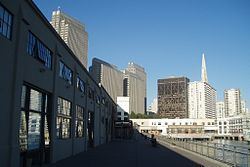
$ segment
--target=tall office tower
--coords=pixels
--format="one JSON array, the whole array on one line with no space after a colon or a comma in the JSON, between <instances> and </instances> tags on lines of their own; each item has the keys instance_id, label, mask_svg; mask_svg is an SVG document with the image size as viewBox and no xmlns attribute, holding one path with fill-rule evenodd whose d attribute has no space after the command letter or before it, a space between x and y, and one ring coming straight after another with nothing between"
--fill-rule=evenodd
<instances>
[{"instance_id":1,"label":"tall office tower","mask_svg":"<svg viewBox=\"0 0 250 167\"><path fill-rule=\"evenodd\" d=\"M85 68L87 68L88 54L88 34L85 30L85 26L77 20L69 16L58 9L57 11L53 11L51 24L65 42L73 52L78 58Z\"/></svg>"},{"instance_id":2,"label":"tall office tower","mask_svg":"<svg viewBox=\"0 0 250 167\"><path fill-rule=\"evenodd\" d=\"M146 94L146 73L143 67L140 66L132 62L130 62L129 61L128 66L123 72L124 72L123 89L123 96L128 96L130 101L129 103L130 105L130 112L145 114L146 112L146 99L147 101Z\"/></svg>"},{"instance_id":3,"label":"tall office tower","mask_svg":"<svg viewBox=\"0 0 250 167\"><path fill-rule=\"evenodd\" d=\"M226 117L229 117L237 115L241 113L241 103L240 90L238 89L229 89L224 91L224 97L225 109Z\"/></svg>"},{"instance_id":4,"label":"tall office tower","mask_svg":"<svg viewBox=\"0 0 250 167\"><path fill-rule=\"evenodd\" d=\"M225 114L224 101L218 101L220 102L216 102L216 118L225 118Z\"/></svg>"},{"instance_id":5,"label":"tall office tower","mask_svg":"<svg viewBox=\"0 0 250 167\"><path fill-rule=\"evenodd\" d=\"M205 59L205 55L203 53L202 58L202 64L201 77L201 81L197 81L191 82L189 83L188 88L189 96L188 94L189 108L189 118L215 118L216 116L216 91L208 82Z\"/></svg>"},{"instance_id":6,"label":"tall office tower","mask_svg":"<svg viewBox=\"0 0 250 167\"><path fill-rule=\"evenodd\" d=\"M95 57L92 61L92 65L90 68L90 74L94 79L97 83L101 83L102 85L106 90L115 102L117 102L117 97L119 96L123 96L123 72L119 70L118 69L115 65L110 64L106 62L96 58Z\"/></svg>"},{"instance_id":7,"label":"tall office tower","mask_svg":"<svg viewBox=\"0 0 250 167\"><path fill-rule=\"evenodd\" d=\"M164 117L172 119L177 117L182 118L188 118L188 85L189 79L185 77L169 77L171 78L163 79L158 79L158 114Z\"/></svg>"}]
</instances>

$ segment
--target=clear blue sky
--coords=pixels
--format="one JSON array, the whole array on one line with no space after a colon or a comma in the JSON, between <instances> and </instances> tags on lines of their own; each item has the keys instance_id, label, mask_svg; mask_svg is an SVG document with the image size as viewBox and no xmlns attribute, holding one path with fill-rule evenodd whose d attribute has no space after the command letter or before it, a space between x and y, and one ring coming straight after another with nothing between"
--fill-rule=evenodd
<instances>
[{"instance_id":1,"label":"clear blue sky","mask_svg":"<svg viewBox=\"0 0 250 167\"><path fill-rule=\"evenodd\" d=\"M35 2L47 18L51 21L51 14L59 5L62 11L68 14L84 23L89 34L89 66L93 57L97 57L115 65L122 69L126 67L128 62L132 61L144 67L147 73L147 90L148 104L150 104L153 98L157 96L157 79L164 78L171 75L188 77L191 81L200 80L202 54L204 51L206 58L209 83L217 90L218 100L223 100L223 89L234 88L240 88L242 93L242 97L248 101L248 107L250 100L250 0L82 0L78 1L66 0L35 0Z\"/></svg>"}]
</instances>

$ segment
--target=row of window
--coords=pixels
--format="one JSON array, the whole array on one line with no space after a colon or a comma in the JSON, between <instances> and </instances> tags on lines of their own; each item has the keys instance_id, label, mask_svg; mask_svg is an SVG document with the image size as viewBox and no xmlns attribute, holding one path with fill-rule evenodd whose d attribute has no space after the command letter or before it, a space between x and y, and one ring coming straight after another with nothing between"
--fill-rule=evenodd
<instances>
[{"instance_id":1,"label":"row of window","mask_svg":"<svg viewBox=\"0 0 250 167\"><path fill-rule=\"evenodd\" d=\"M30 32L29 31L28 38L27 53L32 56L39 61L44 64L44 66L50 69L52 68L52 53L36 36ZM61 61L59 63L59 76L71 85L73 84L73 72L66 64ZM106 104L105 98L104 97L102 98L98 95L94 96L94 91L91 89L89 89L88 96L91 99L96 99L96 103L100 104L102 101L102 104ZM77 75L77 79L76 83L77 89L81 92L86 93L86 86L85 82L81 79L79 75Z\"/></svg>"},{"instance_id":2,"label":"row of window","mask_svg":"<svg viewBox=\"0 0 250 167\"><path fill-rule=\"evenodd\" d=\"M214 125L214 122L208 122L207 125ZM197 125L197 123L195 122L191 123L190 121L190 125ZM152 122L152 125L156 125L156 122ZM159 121L157 125L162 125L161 121L160 123ZM175 123L175 122L171 124L174 125L178 125L178 124ZM165 125L168 125L168 122L165 122ZM184 124L182 124L180 121L179 125L180 125L184 125ZM205 122L202 122L202 125L205 125ZM188 124L187 121L185 124L185 125L189 125ZM143 125L144 123L145 122L140 123Z\"/></svg>"},{"instance_id":3,"label":"row of window","mask_svg":"<svg viewBox=\"0 0 250 167\"><path fill-rule=\"evenodd\" d=\"M72 103L69 101L59 97L58 100L58 108L56 126L57 124L56 129L57 137L61 139L66 139L71 137L71 121ZM76 109L75 130L75 137L83 137L84 133L84 108L80 106L76 105Z\"/></svg>"},{"instance_id":4,"label":"row of window","mask_svg":"<svg viewBox=\"0 0 250 167\"><path fill-rule=\"evenodd\" d=\"M0 4L0 34L7 38L7 39L11 39L12 28L13 24L13 16L5 7Z\"/></svg>"},{"instance_id":5,"label":"row of window","mask_svg":"<svg viewBox=\"0 0 250 167\"><path fill-rule=\"evenodd\" d=\"M48 94L25 85L23 85L21 92L21 102L19 134L19 140L20 150L22 151L38 149L42 147L49 146L50 144L50 129L51 125L50 118L50 112L48 112L48 105L50 105L48 98L49 98ZM56 134L57 138L62 139L66 139L71 137L72 104L71 102L62 98L58 97L57 104ZM76 105L75 126L75 137L80 138L84 136L84 108L80 106Z\"/></svg>"}]
</instances>

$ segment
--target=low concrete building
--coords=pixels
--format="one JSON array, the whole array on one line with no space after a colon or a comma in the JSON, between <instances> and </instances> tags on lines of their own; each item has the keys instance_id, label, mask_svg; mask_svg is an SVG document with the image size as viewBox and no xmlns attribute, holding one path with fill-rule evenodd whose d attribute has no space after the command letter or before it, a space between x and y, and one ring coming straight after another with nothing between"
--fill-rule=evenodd
<instances>
[{"instance_id":1,"label":"low concrete building","mask_svg":"<svg viewBox=\"0 0 250 167\"><path fill-rule=\"evenodd\" d=\"M4 0L0 0L0 44L2 59L0 62L0 75L3 79L0 85L0 99L1 103L0 124L0 130L2 135L0 139L0 167L16 167L30 164L35 165L46 163L52 163L87 150L89 146L92 147L109 142L114 131L114 119L116 111L116 104L102 86L98 85L91 77L86 69L61 38L34 3L32 0L18 0L14 1Z\"/></svg>"},{"instance_id":2,"label":"low concrete building","mask_svg":"<svg viewBox=\"0 0 250 167\"><path fill-rule=\"evenodd\" d=\"M250 141L250 114L239 114L241 115L230 117L222 118L218 118L217 120L218 136L216 137L230 139L246 140Z\"/></svg>"},{"instance_id":3,"label":"low concrete building","mask_svg":"<svg viewBox=\"0 0 250 167\"><path fill-rule=\"evenodd\" d=\"M145 132L157 135L162 135L167 136L172 138L193 139L211 139L216 133L217 135L217 127L215 123L215 119L131 119L139 131L140 132Z\"/></svg>"}]
</instances>

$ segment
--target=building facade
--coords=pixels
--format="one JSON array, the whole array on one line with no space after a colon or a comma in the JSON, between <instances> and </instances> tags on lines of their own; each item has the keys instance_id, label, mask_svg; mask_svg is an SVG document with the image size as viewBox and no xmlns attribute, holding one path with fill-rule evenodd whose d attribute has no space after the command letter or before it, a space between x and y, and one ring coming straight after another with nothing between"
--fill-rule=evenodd
<instances>
[{"instance_id":1,"label":"building facade","mask_svg":"<svg viewBox=\"0 0 250 167\"><path fill-rule=\"evenodd\" d=\"M130 62L129 64L128 62L128 67L123 71L124 75L123 84L123 96L124 96L130 97L130 103L129 101L130 107L130 113L133 112L137 114L138 113L145 114L146 112L146 100L147 102L146 93L146 73L143 67L140 66L132 62Z\"/></svg>"},{"instance_id":2,"label":"building facade","mask_svg":"<svg viewBox=\"0 0 250 167\"><path fill-rule=\"evenodd\" d=\"M193 81L195 82L190 82L188 86L189 92L189 118L200 118L198 119L207 118L216 118L216 91L212 86L205 82L199 81Z\"/></svg>"},{"instance_id":3,"label":"building facade","mask_svg":"<svg viewBox=\"0 0 250 167\"><path fill-rule=\"evenodd\" d=\"M118 121L128 121L129 107L130 109L129 104L129 97L119 96L121 97L117 97L117 115Z\"/></svg>"},{"instance_id":4,"label":"building facade","mask_svg":"<svg viewBox=\"0 0 250 167\"><path fill-rule=\"evenodd\" d=\"M213 119L216 118L216 91L208 82L208 80L206 68L205 56L203 53L202 58L201 78L201 81L197 81L191 82L188 85L188 91L189 111L189 118L198 118L200 119L205 118L209 118Z\"/></svg>"},{"instance_id":5,"label":"building facade","mask_svg":"<svg viewBox=\"0 0 250 167\"><path fill-rule=\"evenodd\" d=\"M221 102L216 102L216 118L225 118L225 112L224 101L219 101Z\"/></svg>"},{"instance_id":6,"label":"building facade","mask_svg":"<svg viewBox=\"0 0 250 167\"><path fill-rule=\"evenodd\" d=\"M95 82L86 69L58 34L32 0L18 0L14 1L4 0L0 0L0 13L5 14L0 16L0 22L4 29L0 28L0 42L1 54L5 55L4 61L0 61L0 75L5 79L0 85L1 94L0 95L1 107L0 120L0 130L3 135L0 139L0 167L15 167L24 166L31 162L35 167L44 163L53 163L84 151L87 151L89 146L94 147L106 143L110 141L114 130L114 118L116 111L116 104L103 87Z\"/></svg>"},{"instance_id":7,"label":"building facade","mask_svg":"<svg viewBox=\"0 0 250 167\"><path fill-rule=\"evenodd\" d=\"M117 101L117 97L119 96L123 96L123 72L121 71L115 66L106 62L96 58L95 57L92 61L92 65L89 70L91 75L97 83L100 83L106 90L110 95L115 102Z\"/></svg>"},{"instance_id":8,"label":"building facade","mask_svg":"<svg viewBox=\"0 0 250 167\"><path fill-rule=\"evenodd\" d=\"M225 109L226 117L229 117L237 115L241 113L241 101L240 90L238 89L229 89L224 91L224 97Z\"/></svg>"},{"instance_id":9,"label":"building facade","mask_svg":"<svg viewBox=\"0 0 250 167\"><path fill-rule=\"evenodd\" d=\"M87 68L88 56L88 34L85 29L85 25L84 25L77 20L68 15L64 13L59 9L57 10L52 12L52 18L51 23L52 25L61 37L73 52L78 58L85 68Z\"/></svg>"},{"instance_id":10,"label":"building facade","mask_svg":"<svg viewBox=\"0 0 250 167\"><path fill-rule=\"evenodd\" d=\"M248 114L238 114L240 115L229 117L223 118L219 118L217 119L218 135L220 136L224 136L229 139L236 138L238 138L238 140L245 140L250 141L250 115Z\"/></svg>"},{"instance_id":11,"label":"building facade","mask_svg":"<svg viewBox=\"0 0 250 167\"><path fill-rule=\"evenodd\" d=\"M163 79L159 79L158 82L158 114L167 118L188 118L188 87L189 79L185 77L170 77L172 78Z\"/></svg>"},{"instance_id":12,"label":"building facade","mask_svg":"<svg viewBox=\"0 0 250 167\"><path fill-rule=\"evenodd\" d=\"M216 121L215 119L192 119L188 118L184 119L167 119L163 118L165 119L131 119L134 123L135 127L137 127L138 131L141 132L152 133L150 134L161 135L166 136L171 138L200 139L210 139L215 135L217 134L217 130Z\"/></svg>"}]
</instances>

